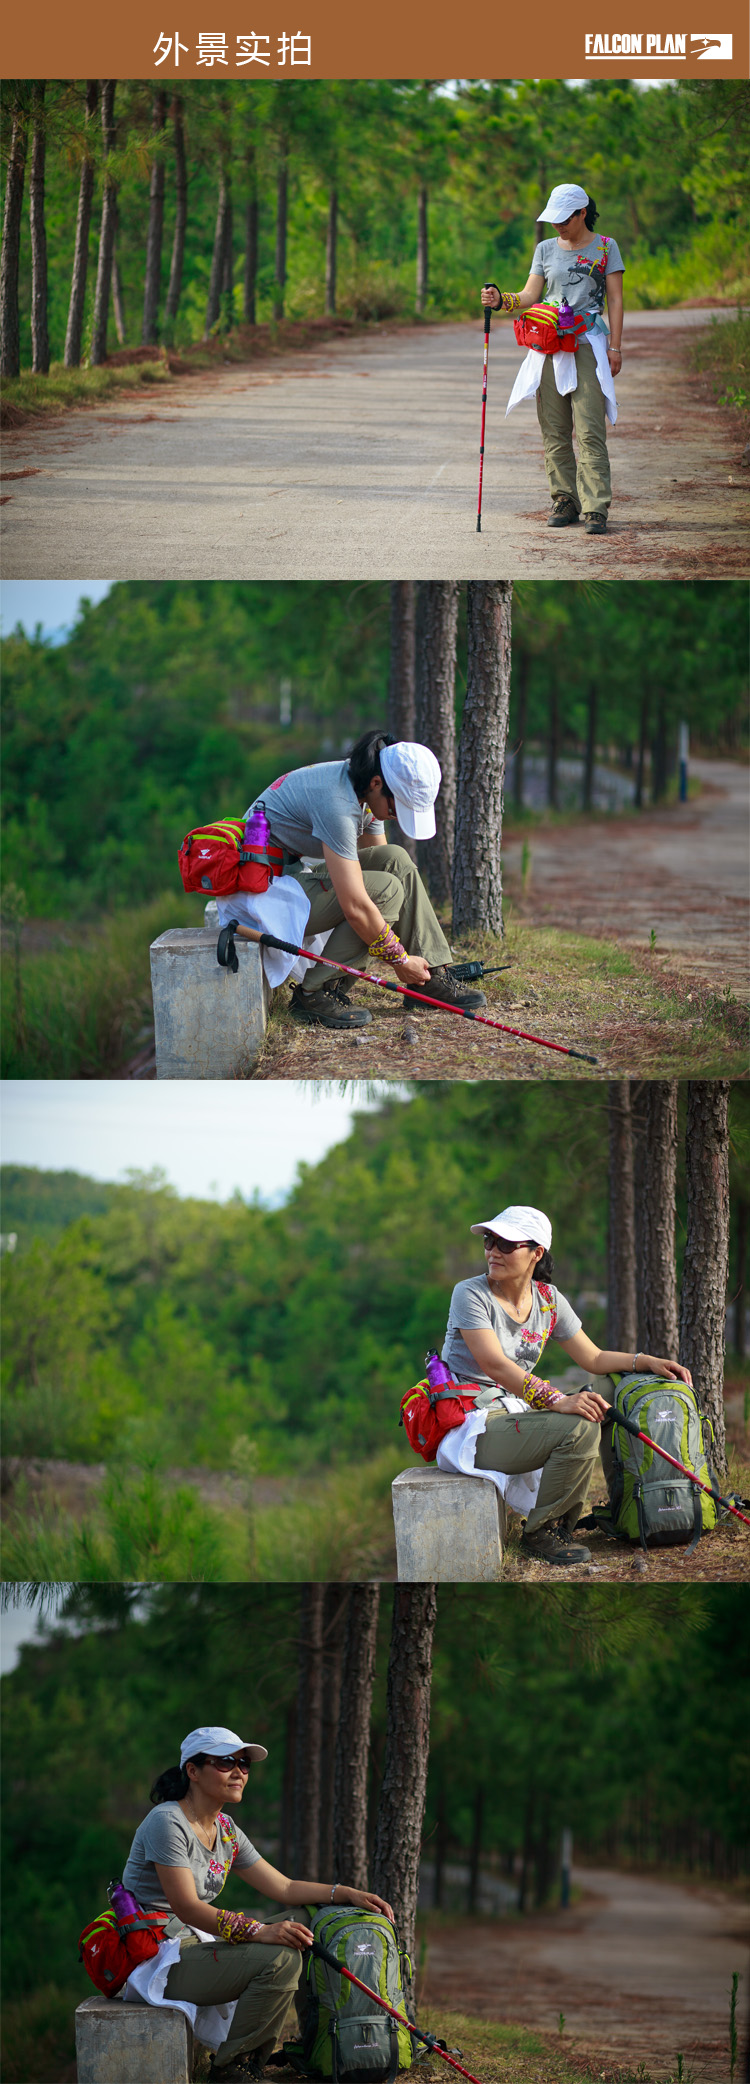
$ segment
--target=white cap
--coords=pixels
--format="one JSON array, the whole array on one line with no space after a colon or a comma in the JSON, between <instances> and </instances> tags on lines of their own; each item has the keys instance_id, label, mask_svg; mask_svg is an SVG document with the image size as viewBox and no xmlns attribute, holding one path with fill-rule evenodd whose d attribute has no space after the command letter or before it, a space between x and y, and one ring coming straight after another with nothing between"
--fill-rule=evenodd
<instances>
[{"instance_id":1,"label":"white cap","mask_svg":"<svg viewBox=\"0 0 750 2084\"><path fill-rule=\"evenodd\" d=\"M436 827L433 805L441 784L441 770L438 760L429 748L416 742L401 741L384 748L378 756L381 772L388 791L394 798L398 823L405 834L417 840L426 840L435 835Z\"/></svg>"},{"instance_id":2,"label":"white cap","mask_svg":"<svg viewBox=\"0 0 750 2084\"><path fill-rule=\"evenodd\" d=\"M552 189L548 202L540 214L541 221L561 224L577 211L587 206L589 201L587 193L581 186L574 184L560 184Z\"/></svg>"},{"instance_id":3,"label":"white cap","mask_svg":"<svg viewBox=\"0 0 750 2084\"><path fill-rule=\"evenodd\" d=\"M235 1733L223 1726L207 1725L194 1730L183 1740L180 1753L180 1765L184 1766L186 1762L200 1752L221 1757L231 1757L235 1752L245 1750L253 1760L264 1760L269 1755L265 1747L242 1739Z\"/></svg>"},{"instance_id":4,"label":"white cap","mask_svg":"<svg viewBox=\"0 0 750 2084\"><path fill-rule=\"evenodd\" d=\"M511 1242L521 1242L529 1239L549 1250L552 1239L551 1225L548 1218L542 1211L526 1205L511 1205L500 1212L496 1217L485 1222L470 1226L472 1232L479 1233L490 1231Z\"/></svg>"}]
</instances>

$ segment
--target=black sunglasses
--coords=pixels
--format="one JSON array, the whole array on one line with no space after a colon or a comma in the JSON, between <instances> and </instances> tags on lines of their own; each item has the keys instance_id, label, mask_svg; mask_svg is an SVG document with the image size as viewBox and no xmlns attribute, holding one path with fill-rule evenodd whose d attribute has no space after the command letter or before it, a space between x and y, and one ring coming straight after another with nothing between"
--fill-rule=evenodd
<instances>
[{"instance_id":1,"label":"black sunglasses","mask_svg":"<svg viewBox=\"0 0 750 2084\"><path fill-rule=\"evenodd\" d=\"M486 1252L494 1248L498 1249L504 1254L512 1253L519 1249L534 1249L534 1241L530 1240L520 1241L510 1241L503 1239L492 1233L486 1231L483 1235L484 1248Z\"/></svg>"},{"instance_id":2,"label":"black sunglasses","mask_svg":"<svg viewBox=\"0 0 750 2084\"><path fill-rule=\"evenodd\" d=\"M233 1757L226 1757L220 1758L210 1755L205 1755L205 1763L217 1770L228 1773L237 1768L247 1775L251 1762L247 1754L239 1754Z\"/></svg>"}]
</instances>

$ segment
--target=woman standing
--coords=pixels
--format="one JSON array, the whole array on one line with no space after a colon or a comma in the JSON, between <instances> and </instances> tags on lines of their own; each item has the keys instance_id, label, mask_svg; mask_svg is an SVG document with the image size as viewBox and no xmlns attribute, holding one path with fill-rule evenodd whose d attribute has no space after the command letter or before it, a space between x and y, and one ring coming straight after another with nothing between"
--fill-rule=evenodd
<instances>
[{"instance_id":1,"label":"woman standing","mask_svg":"<svg viewBox=\"0 0 750 2084\"><path fill-rule=\"evenodd\" d=\"M231 1868L251 1887L288 1911L308 1904L346 1903L393 1917L392 1908L376 1895L338 1883L291 1880L265 1861L225 1811L242 1800L251 1763L268 1757L264 1746L245 1742L224 1726L200 1726L181 1745L180 1764L161 1775L150 1792L155 1809L137 1828L122 1880L142 1906L170 1912L164 1937L180 1942L180 1959L170 1968L165 1988L165 2000L183 1999L202 2007L237 2001L227 2037L212 2060L209 2076L226 2084L260 2079L265 2060L280 2039L299 1976L300 1956L312 1943L312 1931L291 1916L266 1925L244 1912L213 1907ZM214 1943L201 1944L201 1934Z\"/></svg>"},{"instance_id":2,"label":"woman standing","mask_svg":"<svg viewBox=\"0 0 750 2084\"><path fill-rule=\"evenodd\" d=\"M576 525L582 512L587 534L605 534L611 497L611 481L606 438L606 416L614 423L617 411L613 383L622 365L623 279L624 265L616 240L593 231L598 213L593 199L578 184L563 184L553 188L542 218L556 226L556 236L538 243L526 285L520 293L502 292L493 283L482 288L482 303L509 312L525 311L542 300L568 305L587 327L576 351L530 355L511 394L508 411L523 397L536 393L537 411L544 442L545 464L552 502L549 527ZM578 469L573 448L573 429L578 440ZM604 317L605 300L610 327Z\"/></svg>"},{"instance_id":3,"label":"woman standing","mask_svg":"<svg viewBox=\"0 0 750 2084\"><path fill-rule=\"evenodd\" d=\"M453 1292L442 1357L458 1383L478 1382L481 1392L465 1425L445 1435L437 1454L439 1467L497 1472L509 1476L539 1476L527 1486L530 1505L520 1548L525 1556L559 1566L588 1561L589 1549L569 1541L585 1506L600 1440L600 1428L609 1411L608 1397L588 1388L567 1396L533 1373L552 1335L575 1364L598 1377L635 1370L691 1383L690 1372L674 1361L641 1353L602 1352L588 1337L569 1302L552 1283L551 1226L545 1213L524 1204L504 1208L489 1224L475 1223L470 1229L483 1238L487 1272L458 1283Z\"/></svg>"}]
</instances>

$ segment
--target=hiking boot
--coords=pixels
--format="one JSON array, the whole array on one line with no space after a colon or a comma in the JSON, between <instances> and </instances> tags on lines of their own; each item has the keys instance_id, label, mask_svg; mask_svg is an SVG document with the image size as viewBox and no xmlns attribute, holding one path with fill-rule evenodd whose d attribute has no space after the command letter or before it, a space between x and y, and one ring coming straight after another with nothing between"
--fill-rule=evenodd
<instances>
[{"instance_id":1,"label":"hiking boot","mask_svg":"<svg viewBox=\"0 0 750 2084\"><path fill-rule=\"evenodd\" d=\"M607 530L607 517L606 513L593 511L584 515L584 522L585 532L590 535L604 535Z\"/></svg>"},{"instance_id":2,"label":"hiking boot","mask_svg":"<svg viewBox=\"0 0 750 2084\"><path fill-rule=\"evenodd\" d=\"M350 1008L337 993L335 987L325 986L314 993L304 992L300 986L293 986L292 991L291 1011L294 1018L305 1023L318 1024L333 1030L350 1031L372 1023L372 1016L368 1010Z\"/></svg>"},{"instance_id":3,"label":"hiking boot","mask_svg":"<svg viewBox=\"0 0 750 2084\"><path fill-rule=\"evenodd\" d=\"M264 2074L265 2065L263 2059L256 2052L240 2052L221 2067L213 2056L208 2073L209 2083L218 2084L218 2080L223 2080L223 2084L259 2084Z\"/></svg>"},{"instance_id":4,"label":"hiking boot","mask_svg":"<svg viewBox=\"0 0 750 2084\"><path fill-rule=\"evenodd\" d=\"M576 1544L564 1537L551 1525L546 1525L530 1535L524 1531L520 1545L522 1555L531 1559L559 1566L570 1566L583 1563L590 1559L590 1550L585 1546Z\"/></svg>"},{"instance_id":5,"label":"hiking boot","mask_svg":"<svg viewBox=\"0 0 750 2084\"><path fill-rule=\"evenodd\" d=\"M571 497L560 495L554 499L547 526L557 528L577 524L579 520L579 513Z\"/></svg>"},{"instance_id":6,"label":"hiking boot","mask_svg":"<svg viewBox=\"0 0 750 2084\"><path fill-rule=\"evenodd\" d=\"M486 1006L487 1002L486 996L481 992L459 987L445 966L438 966L431 970L430 980L423 986L410 986L409 990L428 997L435 997L450 1005L463 1010L478 1010ZM415 999L409 998L405 1003L406 1008L410 1007L418 1008L419 998ZM424 1010L436 1010L426 1006Z\"/></svg>"}]
</instances>

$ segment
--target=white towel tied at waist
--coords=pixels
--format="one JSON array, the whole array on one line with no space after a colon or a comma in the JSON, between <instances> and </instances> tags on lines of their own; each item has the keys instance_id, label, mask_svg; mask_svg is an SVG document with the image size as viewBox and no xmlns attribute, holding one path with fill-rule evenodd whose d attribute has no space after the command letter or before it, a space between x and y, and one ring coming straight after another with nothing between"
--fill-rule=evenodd
<instances>
[{"instance_id":1,"label":"white towel tied at waist","mask_svg":"<svg viewBox=\"0 0 750 2084\"><path fill-rule=\"evenodd\" d=\"M196 2005L185 1999L171 1999L164 1994L169 1972L180 1957L180 1938L166 1939L160 1944L157 1954L140 1964L131 1974L124 1987L124 2000L145 2002L150 2005L180 2010L189 2020L196 2038L214 2053L219 2049L229 2035L237 2000L214 2006ZM208 1944L212 1942L212 1934L198 1932L197 1937Z\"/></svg>"},{"instance_id":2,"label":"white towel tied at waist","mask_svg":"<svg viewBox=\"0 0 750 2084\"><path fill-rule=\"evenodd\" d=\"M262 894L240 891L216 898L221 927L233 918L261 932L268 931L299 946L302 942L310 911L310 901L303 884L293 876L282 875L271 882L266 892ZM294 970L299 958L271 948L263 948L262 953L264 969L269 984L273 990L282 985ZM321 970L321 979L327 975Z\"/></svg>"},{"instance_id":3,"label":"white towel tied at waist","mask_svg":"<svg viewBox=\"0 0 750 2084\"><path fill-rule=\"evenodd\" d=\"M617 419L617 404L612 376L607 356L608 335L591 331L580 342L578 351L560 350L552 356L556 387L561 396L570 395L577 387L577 368L578 354L590 347L594 355L598 379L604 396L606 416L613 426ZM538 349L529 349L516 378L506 410L506 417L523 400L533 398L540 386L546 356Z\"/></svg>"},{"instance_id":4,"label":"white towel tied at waist","mask_svg":"<svg viewBox=\"0 0 750 2084\"><path fill-rule=\"evenodd\" d=\"M437 1467L446 1472L485 1478L493 1482L510 1509L527 1517L535 1505L542 1476L542 1469L522 1473L506 1474L500 1471L475 1467L476 1441L486 1431L487 1411L487 1406L470 1413L461 1426L452 1429L443 1436L436 1457ZM520 1399L507 1395L503 1400L503 1408L508 1411L526 1412L529 1407Z\"/></svg>"}]
</instances>

